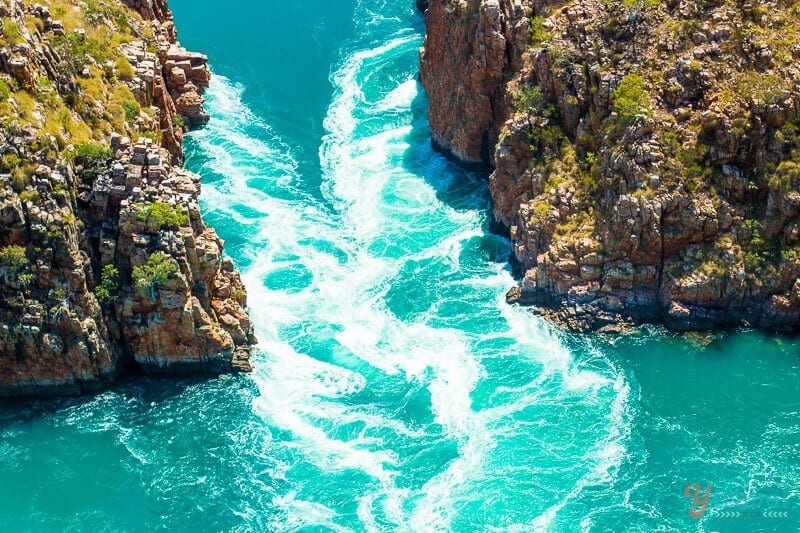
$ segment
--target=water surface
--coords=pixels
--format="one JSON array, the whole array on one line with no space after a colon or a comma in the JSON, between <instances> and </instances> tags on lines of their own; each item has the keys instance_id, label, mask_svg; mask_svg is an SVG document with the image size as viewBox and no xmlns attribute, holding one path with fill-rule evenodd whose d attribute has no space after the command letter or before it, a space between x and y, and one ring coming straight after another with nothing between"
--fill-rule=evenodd
<instances>
[{"instance_id":1,"label":"water surface","mask_svg":"<svg viewBox=\"0 0 800 533\"><path fill-rule=\"evenodd\" d=\"M525 310L504 305L504 293L513 282L507 262L509 242L488 232L490 199L485 178L465 173L430 150L425 97L415 78L424 24L409 2L385 0L267 2L171 0L183 45L209 54L215 75L206 99L212 122L187 140L188 167L204 176L202 207L245 277L260 344L253 374L206 381L133 380L92 398L4 405L0 410L0 528L4 531L78 530L97 531L715 531L796 531L800 469L800 365L797 341L753 332L681 338L650 327L628 338L580 337L559 332ZM695 521L683 488L692 483L713 486L706 515ZM763 511L787 513L786 517L766 518Z\"/></svg>"}]
</instances>

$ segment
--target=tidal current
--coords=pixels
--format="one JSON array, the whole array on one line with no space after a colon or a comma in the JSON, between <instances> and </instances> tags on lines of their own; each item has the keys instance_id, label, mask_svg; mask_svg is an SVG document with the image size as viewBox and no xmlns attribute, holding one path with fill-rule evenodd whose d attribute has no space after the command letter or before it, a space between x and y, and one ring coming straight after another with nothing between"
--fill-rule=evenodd
<instances>
[{"instance_id":1,"label":"tidal current","mask_svg":"<svg viewBox=\"0 0 800 533\"><path fill-rule=\"evenodd\" d=\"M0 531L797 531L800 518L800 343L794 339L746 331L680 337L652 327L626 337L575 336L561 331L524 309L505 305L504 293L512 284L508 241L489 232L491 202L485 177L464 172L430 149L426 96L416 79L425 23L411 0L265 1L170 0L183 45L209 54L214 74L207 96L208 126L192 133L186 142L187 167L203 176L202 205L207 222L216 228L245 279L259 343L253 374L209 380L132 379L92 398L0 404ZM699 505L683 493L692 484L711 491L701 518L688 513Z\"/></svg>"}]
</instances>

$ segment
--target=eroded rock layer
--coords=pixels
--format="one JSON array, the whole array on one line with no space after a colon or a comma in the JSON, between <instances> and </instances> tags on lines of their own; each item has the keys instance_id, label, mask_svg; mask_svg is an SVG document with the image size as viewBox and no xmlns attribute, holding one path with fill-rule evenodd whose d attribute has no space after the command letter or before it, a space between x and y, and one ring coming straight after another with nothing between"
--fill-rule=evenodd
<instances>
[{"instance_id":1,"label":"eroded rock layer","mask_svg":"<svg viewBox=\"0 0 800 533\"><path fill-rule=\"evenodd\" d=\"M198 205L200 178L181 168L183 131L208 120L201 96L210 79L206 57L180 48L166 0L58 0L34 2L0 0L2 31L0 42L0 335L0 396L74 394L101 389L127 369L156 373L217 373L249 369L250 346L254 343L253 328L246 311L246 291L232 263L223 257L221 239L203 222Z\"/></svg>"},{"instance_id":2,"label":"eroded rock layer","mask_svg":"<svg viewBox=\"0 0 800 533\"><path fill-rule=\"evenodd\" d=\"M741 325L797 331L800 314L800 97L800 2L650 1L430 0L426 13L427 37L421 56L422 81L430 97L430 119L434 144L463 162L488 164L495 218L509 228L515 257L523 269L521 284L509 291L509 301L538 305L541 311L577 330L618 328L620 324L657 321L679 330Z\"/></svg>"}]
</instances>

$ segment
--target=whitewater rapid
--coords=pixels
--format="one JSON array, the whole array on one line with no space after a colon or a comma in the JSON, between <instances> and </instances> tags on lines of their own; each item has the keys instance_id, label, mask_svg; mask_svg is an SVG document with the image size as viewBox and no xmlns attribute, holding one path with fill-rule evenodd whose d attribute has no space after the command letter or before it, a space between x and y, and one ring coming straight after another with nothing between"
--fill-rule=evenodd
<instances>
[{"instance_id":1,"label":"whitewater rapid","mask_svg":"<svg viewBox=\"0 0 800 533\"><path fill-rule=\"evenodd\" d=\"M491 204L486 177L466 173L431 150L426 98L416 80L424 26L411 1L366 0L257 3L234 0L223 9L209 0L170 0L184 44L207 52L217 72L206 95L210 124L186 136L186 167L202 175L201 205L205 221L226 241L225 251L245 275L250 311L260 340L253 373L209 379L134 377L92 397L0 404L0 531L404 531L684 531L767 532L796 530L800 480L800 341L753 331L681 337L651 326L621 337L574 335L552 328L526 310L506 305L503 294L514 282L508 265L509 241L488 231ZM706 515L695 520L683 491L694 484L713 488ZM241 31L243 14L260 23L260 32Z\"/></svg>"},{"instance_id":2,"label":"whitewater rapid","mask_svg":"<svg viewBox=\"0 0 800 533\"><path fill-rule=\"evenodd\" d=\"M602 371L579 369L557 335L526 311L505 306L503 293L513 282L506 261L509 243L485 231L488 202L485 182L452 166L430 149L414 64L421 34L386 17L356 20L363 38L348 48L330 78L334 88L319 154L322 178L321 190L310 193L290 148L241 102L244 88L216 75L207 94L211 123L191 137L207 157L206 167L225 178L204 184L203 207L214 219L236 224L247 242L240 244L251 312L261 344L254 378L261 393L253 408L272 430L286 435L287 454L325 478L353 478L346 488L356 507L349 518L312 488L305 469L287 465L283 474L291 487L277 499L288 527L317 526L340 531L391 527L414 531L451 529L464 503L488 499L506 489L505 477L529 470L531 480L559 473L530 463L538 447L548 449L568 443L549 442L546 435L525 453L526 423L539 424L543 433L568 414L557 408L541 413L542 405L581 402L597 434L577 444L564 475L575 480L563 489L565 503L587 484L602 482L618 464L624 448L628 388L620 374L608 365ZM545 527L560 505L552 505L506 525L512 528ZM440 453L440 464L420 473L413 454ZM475 192L451 204L445 197L452 187ZM491 465L498 449L511 461L495 471ZM513 386L503 374L503 365L514 367ZM410 417L402 410L409 403L421 410ZM474 254L483 247L489 250L476 260ZM396 26L385 39L386 24Z\"/></svg>"}]
</instances>

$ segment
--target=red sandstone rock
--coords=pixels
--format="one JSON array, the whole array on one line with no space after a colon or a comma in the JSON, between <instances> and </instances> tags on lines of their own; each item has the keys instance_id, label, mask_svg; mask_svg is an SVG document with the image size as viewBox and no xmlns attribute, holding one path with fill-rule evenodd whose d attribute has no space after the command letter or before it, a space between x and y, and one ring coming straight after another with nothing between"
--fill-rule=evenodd
<instances>
[{"instance_id":1,"label":"red sandstone rock","mask_svg":"<svg viewBox=\"0 0 800 533\"><path fill-rule=\"evenodd\" d=\"M800 181L795 153L800 155L800 79L791 42L781 55L730 30L751 23L747 8L721 3L707 4L703 13L685 12L683 4L669 2L633 15L619 4L522 0L430 0L426 13L427 33L421 57L421 80L431 100L429 113L433 145L466 164L485 163L489 168L495 218L509 228L513 252L524 271L520 286L509 292L509 301L536 304L551 317L576 329L600 329L642 321L661 321L679 330L744 324L779 330L799 329L800 303L796 297L800 270ZM652 109L623 124L615 108L616 90L629 73L641 73ZM775 5L772 14L755 22L765 31L776 35L790 22ZM540 109L520 106L521 94L538 86ZM689 18L698 25L691 36L680 34ZM530 28L535 16L537 29L540 42L532 42ZM741 96L746 89L756 96Z\"/></svg>"}]
</instances>

